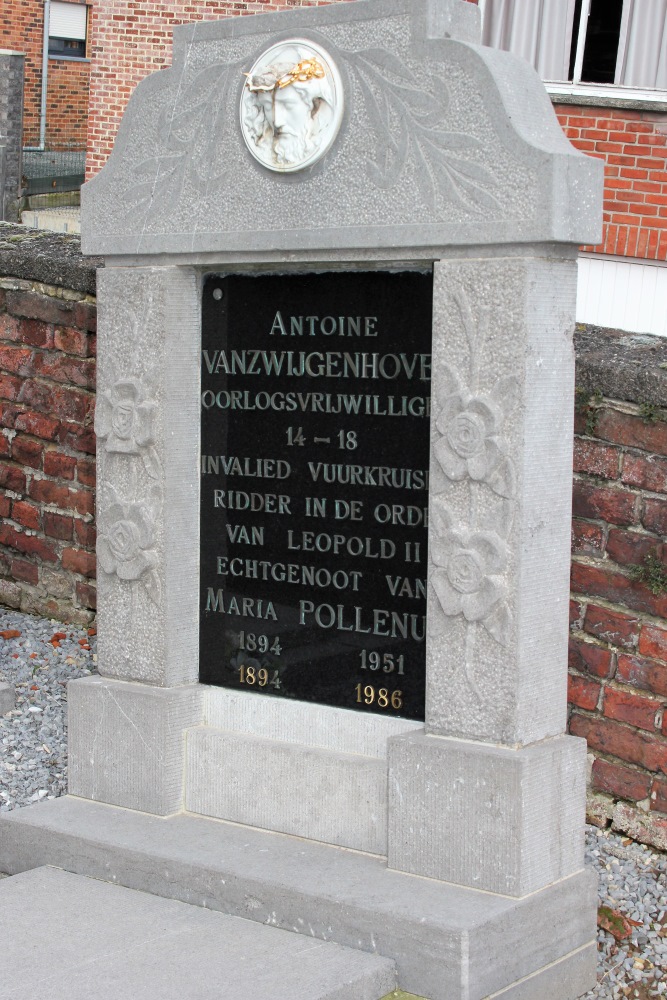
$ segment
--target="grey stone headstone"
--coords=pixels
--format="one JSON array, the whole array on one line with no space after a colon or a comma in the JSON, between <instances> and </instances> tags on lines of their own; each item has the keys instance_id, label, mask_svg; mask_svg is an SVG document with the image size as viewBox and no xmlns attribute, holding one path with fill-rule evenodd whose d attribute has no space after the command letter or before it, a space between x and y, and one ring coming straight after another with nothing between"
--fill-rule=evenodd
<instances>
[{"instance_id":1,"label":"grey stone headstone","mask_svg":"<svg viewBox=\"0 0 667 1000\"><path fill-rule=\"evenodd\" d=\"M584 756L581 742L565 736L574 320L577 244L600 241L603 168L568 144L541 82L526 62L479 45L479 10L461 0L359 0L349 3L181 26L175 32L173 68L145 79L129 102L109 164L82 192L83 250L106 256L99 292L98 472L99 680L75 682L70 699L71 791L82 797L163 816L184 807L236 824L247 824L387 857L390 867L428 879L437 896L454 882L483 908L489 893L515 904L526 932L502 947L521 956L521 975L502 975L494 965L474 989L460 955L445 989L438 944L425 962L424 979L434 1000L464 1000L489 995L528 998L535 983L550 993L556 967L576 970L553 995L570 1000L590 982L595 910L587 895L576 915L587 929L574 945L559 939L548 954L532 952L531 928L541 922L566 927L571 915L554 890L583 879ZM256 729L243 698L198 684L200 306L206 272L389 267L433 267L433 355L425 726L368 731L363 714L304 703L285 721L280 698L259 699ZM258 163L246 147L238 111L245 76L271 45L284 38L305 39L327 51L338 66L346 99L341 128L324 157L306 169L282 175ZM489 928L467 925L454 913L455 932L478 957L489 947ZM120 442L114 431L114 410L132 401L141 433ZM373 906L372 880L358 888L366 909L359 941L383 918ZM327 860L310 887L319 907L331 869ZM113 542L118 533L132 541L129 554Z\"/></svg>"},{"instance_id":2,"label":"grey stone headstone","mask_svg":"<svg viewBox=\"0 0 667 1000\"><path fill-rule=\"evenodd\" d=\"M14 686L0 680L0 716L5 714L13 710L15 705L15 695Z\"/></svg>"},{"instance_id":3,"label":"grey stone headstone","mask_svg":"<svg viewBox=\"0 0 667 1000\"><path fill-rule=\"evenodd\" d=\"M202 273L213 268L344 265L351 268L409 260L433 261L435 275L433 359L426 727L427 738L446 737L519 747L562 736L565 708L573 370L572 335L576 281L576 243L597 241L600 232L601 164L576 152L563 135L542 84L526 62L476 44L480 12L459 0L361 0L314 9L182 26L175 33L174 68L144 80L131 100L108 167L83 189L84 248L108 256L99 289L98 476L100 671L107 679L167 687L197 682L196 644L198 591L199 305ZM244 75L276 37L315 38L337 61L346 92L343 125L330 151L310 169L284 175L267 170L248 154L237 113ZM110 428L119 393L129 393L136 407L150 413L150 432L120 449ZM124 517L137 525L142 543L131 563L118 565L110 538ZM205 785L216 777L202 775L195 753L189 765ZM365 842L337 833L336 842L361 847ZM415 784L404 778L406 815ZM465 436L471 422L478 428L473 446ZM196 801L223 801L213 793ZM363 745L361 715L356 747ZM477 580L464 577L473 563Z\"/></svg>"},{"instance_id":4,"label":"grey stone headstone","mask_svg":"<svg viewBox=\"0 0 667 1000\"><path fill-rule=\"evenodd\" d=\"M19 220L19 204L21 196L23 117L24 71L25 54L6 50L0 50L0 203L1 217L3 221L15 222Z\"/></svg>"}]
</instances>

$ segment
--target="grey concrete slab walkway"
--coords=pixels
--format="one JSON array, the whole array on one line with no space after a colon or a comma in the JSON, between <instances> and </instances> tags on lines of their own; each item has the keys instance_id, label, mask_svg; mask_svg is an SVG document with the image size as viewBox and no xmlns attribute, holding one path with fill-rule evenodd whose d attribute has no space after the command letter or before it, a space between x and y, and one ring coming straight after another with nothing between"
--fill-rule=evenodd
<instances>
[{"instance_id":1,"label":"grey concrete slab walkway","mask_svg":"<svg viewBox=\"0 0 667 1000\"><path fill-rule=\"evenodd\" d=\"M397 987L393 961L194 906L44 866L0 881L0 1000L120 1000L303 1000L379 1000Z\"/></svg>"}]
</instances>

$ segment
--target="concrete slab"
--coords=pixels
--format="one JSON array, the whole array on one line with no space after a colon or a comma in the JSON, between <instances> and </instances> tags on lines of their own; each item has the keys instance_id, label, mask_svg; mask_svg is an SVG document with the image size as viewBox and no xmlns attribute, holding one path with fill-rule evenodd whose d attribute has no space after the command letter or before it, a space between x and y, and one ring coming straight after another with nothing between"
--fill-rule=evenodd
<instances>
[{"instance_id":1,"label":"concrete slab","mask_svg":"<svg viewBox=\"0 0 667 1000\"><path fill-rule=\"evenodd\" d=\"M89 1000L92 991L97 1000L212 1000L225 996L254 1000L340 1000L379 1000L396 985L395 970L392 961L190 905L46 867L8 878L0 883L0 938L3 952L0 1000L32 1000L39 995L54 1000Z\"/></svg>"},{"instance_id":2,"label":"concrete slab","mask_svg":"<svg viewBox=\"0 0 667 1000\"><path fill-rule=\"evenodd\" d=\"M46 864L303 934L396 959L401 989L430 1000L479 1000L496 995L518 1000L548 994L552 1000L573 1000L594 983L596 879L584 870L520 900L389 870L382 858L251 828L185 814L164 818L68 797L0 815L0 869L14 873ZM530 992L544 977L546 994ZM548 969L561 961L561 976Z\"/></svg>"}]
</instances>

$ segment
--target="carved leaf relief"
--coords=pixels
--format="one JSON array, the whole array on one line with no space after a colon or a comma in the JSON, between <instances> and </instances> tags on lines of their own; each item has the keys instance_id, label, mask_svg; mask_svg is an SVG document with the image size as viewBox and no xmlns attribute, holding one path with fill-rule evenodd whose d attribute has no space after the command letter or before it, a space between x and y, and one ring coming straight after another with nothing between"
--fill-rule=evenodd
<instances>
[{"instance_id":1,"label":"carved leaf relief","mask_svg":"<svg viewBox=\"0 0 667 1000\"><path fill-rule=\"evenodd\" d=\"M155 197L159 196L161 202L174 206L179 202L185 182L203 193L213 178L209 177L210 165L218 162L214 147L219 135L222 116L227 114L228 89L232 80L236 81L242 65L241 61L234 63L217 63L207 67L197 74L178 97L178 113L174 112L173 102L168 102L161 112L158 127L158 138L162 152L144 159L134 167L135 182L127 196L128 215L135 215L137 211L148 211ZM219 176L224 172L224 166L221 162Z\"/></svg>"},{"instance_id":2,"label":"carved leaf relief","mask_svg":"<svg viewBox=\"0 0 667 1000\"><path fill-rule=\"evenodd\" d=\"M368 180L378 188L385 191L399 184L413 184L427 209L437 211L442 204L459 206L475 217L501 212L497 178L487 164L483 138L446 127L451 96L436 67L431 75L418 76L401 59L386 49L370 48L358 52L338 51L338 59L348 64L350 75L368 116L373 136L367 158ZM233 128L237 115L234 106L243 71L248 69L248 59L210 64L186 83L177 95L154 109L157 125L153 139L154 152L133 165L133 184L123 195L129 219L148 212L158 201L161 209L178 206L186 189L210 199L212 183L225 181L225 158L220 156L220 142Z\"/></svg>"},{"instance_id":3,"label":"carved leaf relief","mask_svg":"<svg viewBox=\"0 0 667 1000\"><path fill-rule=\"evenodd\" d=\"M445 85L440 81L437 95L428 92L401 60L386 50L370 49L355 53L347 52L346 56L354 72L376 140L374 157L368 161L369 177L379 188L388 189L402 179L410 155L415 165L414 178L424 202L431 210L437 207L438 195L477 214L500 210L500 204L493 192L496 183L492 171L474 159L475 152L482 149L482 143L474 136L447 130L445 126L450 96Z\"/></svg>"}]
</instances>

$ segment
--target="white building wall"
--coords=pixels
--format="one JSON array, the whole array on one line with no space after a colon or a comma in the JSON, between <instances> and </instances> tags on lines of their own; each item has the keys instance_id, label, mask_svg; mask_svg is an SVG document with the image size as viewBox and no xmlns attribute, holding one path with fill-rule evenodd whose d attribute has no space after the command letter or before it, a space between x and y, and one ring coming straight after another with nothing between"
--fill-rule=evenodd
<instances>
[{"instance_id":1,"label":"white building wall","mask_svg":"<svg viewBox=\"0 0 667 1000\"><path fill-rule=\"evenodd\" d=\"M579 269L577 307L577 321L637 333L648 333L667 337L667 262L629 260L625 258L581 253L579 260Z\"/></svg>"}]
</instances>

